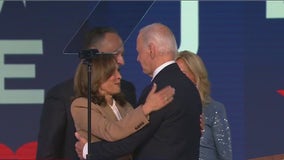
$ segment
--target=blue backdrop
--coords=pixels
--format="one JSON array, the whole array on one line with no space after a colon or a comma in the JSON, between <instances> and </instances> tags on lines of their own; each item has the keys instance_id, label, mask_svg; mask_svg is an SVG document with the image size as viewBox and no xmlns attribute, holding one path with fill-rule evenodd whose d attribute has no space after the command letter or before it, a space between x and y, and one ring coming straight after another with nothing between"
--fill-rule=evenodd
<instances>
[{"instance_id":1,"label":"blue backdrop","mask_svg":"<svg viewBox=\"0 0 284 160\"><path fill-rule=\"evenodd\" d=\"M58 1L0 1L0 143L0 159L8 155L12 159L21 159L23 151L29 156L34 156L41 112L44 96L47 90L57 83L72 77L79 59L76 54L82 46L82 36L84 32L93 26L102 25L116 28L125 41L125 56L126 64L122 69L122 74L124 78L131 81L135 84L138 96L150 79L142 73L140 65L136 62L136 36L141 27L154 22L160 22L169 26L173 31L179 44L184 43L180 49L187 49L198 53L203 59L207 67L212 85L212 94L215 99L225 104L232 134L233 159L240 160L276 154L284 153L283 139L284 129L281 118L284 112L284 96L280 94L284 89L283 61L284 57L284 2L247 2L243 1L225 2L194 1L186 3L175 1L144 1L136 2L126 1L122 2L110 1L105 2L93 1ZM190 31L194 31L197 36L192 35ZM195 17L197 21L193 21L190 17ZM194 41L195 46L188 45ZM186 24L184 28L181 24Z\"/></svg>"}]
</instances>

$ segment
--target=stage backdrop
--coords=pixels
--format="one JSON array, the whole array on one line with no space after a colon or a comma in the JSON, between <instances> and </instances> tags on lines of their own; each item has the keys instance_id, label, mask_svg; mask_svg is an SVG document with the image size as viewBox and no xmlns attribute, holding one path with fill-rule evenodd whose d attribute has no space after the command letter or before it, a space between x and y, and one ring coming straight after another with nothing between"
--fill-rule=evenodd
<instances>
[{"instance_id":1,"label":"stage backdrop","mask_svg":"<svg viewBox=\"0 0 284 160\"><path fill-rule=\"evenodd\" d=\"M103 25L111 26L117 29L125 41L125 56L126 64L122 69L122 74L124 78L133 82L139 95L145 85L151 80L142 73L140 65L136 61L137 54L135 47L137 33L141 27L154 22L160 22L169 26L176 36L180 50L188 49L200 55L203 59L207 67L212 85L212 96L217 100L225 104L232 134L233 160L240 160L284 153L283 141L284 129L282 121L284 110L284 76L283 72L284 64L284 1L253 2L237 1L232 2L182 1L141 1L137 2L125 1L121 2L113 1L59 1L10 1L0 0L0 139L0 159L17 159L34 158L36 149L40 115L45 95L48 89L57 83L72 77L79 59L76 53L82 48L82 36L86 30L94 26Z\"/></svg>"}]
</instances>

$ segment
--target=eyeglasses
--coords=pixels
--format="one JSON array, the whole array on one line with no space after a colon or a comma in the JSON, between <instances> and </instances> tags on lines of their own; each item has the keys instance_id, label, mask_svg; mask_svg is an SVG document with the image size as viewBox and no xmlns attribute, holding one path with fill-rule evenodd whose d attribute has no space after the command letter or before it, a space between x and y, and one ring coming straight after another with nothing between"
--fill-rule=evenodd
<instances>
[{"instance_id":1,"label":"eyeglasses","mask_svg":"<svg viewBox=\"0 0 284 160\"><path fill-rule=\"evenodd\" d=\"M124 47L123 43L121 46L112 52L110 52L116 55L120 53L118 52L122 52L123 55L122 48Z\"/></svg>"}]
</instances>

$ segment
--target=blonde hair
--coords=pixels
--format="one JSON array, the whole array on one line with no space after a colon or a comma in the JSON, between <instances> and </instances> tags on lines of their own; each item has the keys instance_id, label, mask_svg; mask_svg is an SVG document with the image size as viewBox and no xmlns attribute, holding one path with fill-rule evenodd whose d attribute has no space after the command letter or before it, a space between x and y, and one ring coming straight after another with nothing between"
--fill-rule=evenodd
<instances>
[{"instance_id":1,"label":"blonde hair","mask_svg":"<svg viewBox=\"0 0 284 160\"><path fill-rule=\"evenodd\" d=\"M202 101L203 106L206 104L210 103L210 82L208 78L208 74L205 66L201 58L196 54L192 52L185 50L186 51L181 51L177 54L176 59L177 60L183 60L187 66L189 70L193 72L196 82L196 86L199 91L200 96Z\"/></svg>"}]
</instances>

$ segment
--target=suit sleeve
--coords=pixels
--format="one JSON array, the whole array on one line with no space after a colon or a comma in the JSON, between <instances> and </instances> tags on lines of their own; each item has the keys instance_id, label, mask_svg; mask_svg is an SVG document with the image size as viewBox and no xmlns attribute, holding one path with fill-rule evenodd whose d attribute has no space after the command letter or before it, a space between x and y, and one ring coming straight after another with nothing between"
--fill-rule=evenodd
<instances>
[{"instance_id":1,"label":"suit sleeve","mask_svg":"<svg viewBox=\"0 0 284 160\"><path fill-rule=\"evenodd\" d=\"M64 106L65 105L63 100L58 96L56 94L54 91L52 91L48 93L44 103L41 115L40 126L40 128L38 136L38 140L37 159L50 158L56 158L61 157L60 153L62 153L63 146L64 142L64 138L62 138L65 134L66 112Z\"/></svg>"},{"instance_id":2,"label":"suit sleeve","mask_svg":"<svg viewBox=\"0 0 284 160\"><path fill-rule=\"evenodd\" d=\"M232 159L232 153L231 140L230 129L226 114L226 111L224 105L219 103L217 108L215 112L214 113L214 125L212 126L213 134L215 140L217 151L219 154L221 159L228 160Z\"/></svg>"},{"instance_id":3,"label":"suit sleeve","mask_svg":"<svg viewBox=\"0 0 284 160\"><path fill-rule=\"evenodd\" d=\"M162 122L163 117L162 119L161 113L162 115L163 110L161 110L151 113L150 118L150 123L142 129L127 137L121 140L114 142L99 141L91 144L91 148L90 151L93 157L97 160L112 160L129 153L132 153L137 148L149 139L155 132L159 127Z\"/></svg>"}]
</instances>

